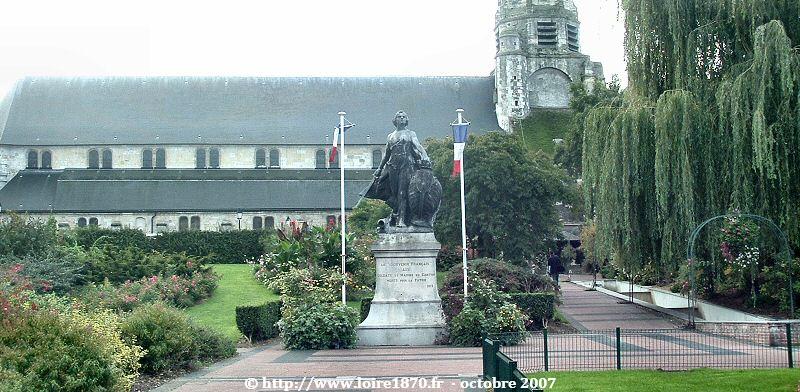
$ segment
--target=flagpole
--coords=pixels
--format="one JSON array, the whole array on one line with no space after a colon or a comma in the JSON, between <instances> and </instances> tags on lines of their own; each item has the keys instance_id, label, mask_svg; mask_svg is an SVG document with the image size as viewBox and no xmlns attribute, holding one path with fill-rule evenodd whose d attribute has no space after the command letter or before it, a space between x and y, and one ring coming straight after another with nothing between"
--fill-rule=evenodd
<instances>
[{"instance_id":1,"label":"flagpole","mask_svg":"<svg viewBox=\"0 0 800 392\"><path fill-rule=\"evenodd\" d=\"M465 181L464 183L465 168L464 163L465 159L462 157L460 164L460 192L461 214L462 253L462 262L463 276L464 294L465 302L468 295L468 278L467 255L466 227L465 214ZM458 120L457 121L457 125L464 125L463 118L464 109L457 109Z\"/></svg>"},{"instance_id":2,"label":"flagpole","mask_svg":"<svg viewBox=\"0 0 800 392\"><path fill-rule=\"evenodd\" d=\"M345 117L346 113L341 110L338 114L340 117L340 128L339 132L341 141L341 152L339 160L340 164L340 198L341 230L341 269L343 277L341 292L342 304L346 306L346 240L345 231L346 227L345 204L345 183L344 179L345 149Z\"/></svg>"}]
</instances>

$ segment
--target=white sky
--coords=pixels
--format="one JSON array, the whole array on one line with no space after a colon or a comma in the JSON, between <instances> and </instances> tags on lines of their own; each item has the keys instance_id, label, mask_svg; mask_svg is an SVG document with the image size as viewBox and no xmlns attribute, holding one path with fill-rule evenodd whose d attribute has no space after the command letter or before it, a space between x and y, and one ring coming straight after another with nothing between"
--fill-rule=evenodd
<instances>
[{"instance_id":1,"label":"white sky","mask_svg":"<svg viewBox=\"0 0 800 392\"><path fill-rule=\"evenodd\" d=\"M107 0L8 0L0 10L0 94L4 95L17 79L26 76L82 76L105 75L132 76L154 75L181 76L369 76L409 75L428 76L446 75L485 76L493 70L495 53L494 20L497 0L298 0L224 1L210 2L174 0L111 1ZM580 9L582 52L604 63L606 78L618 73L625 82L622 22L617 17L617 0L574 0Z\"/></svg>"}]
</instances>

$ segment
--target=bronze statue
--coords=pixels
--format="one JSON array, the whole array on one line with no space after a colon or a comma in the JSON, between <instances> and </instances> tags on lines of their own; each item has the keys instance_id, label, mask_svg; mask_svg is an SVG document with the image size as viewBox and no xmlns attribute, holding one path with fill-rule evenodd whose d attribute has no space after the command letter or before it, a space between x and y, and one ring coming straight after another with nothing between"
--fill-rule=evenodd
<instances>
[{"instance_id":1,"label":"bronze statue","mask_svg":"<svg viewBox=\"0 0 800 392\"><path fill-rule=\"evenodd\" d=\"M388 135L386 149L382 160L374 175L374 180L365 195L367 198L383 200L392 208L391 216L379 222L379 231L387 233L398 232L432 232L433 223L441 201L442 193L442 186L432 173L432 164L424 148L419 141L414 131L408 129L408 115L400 110L395 116L393 122L396 129Z\"/></svg>"}]
</instances>

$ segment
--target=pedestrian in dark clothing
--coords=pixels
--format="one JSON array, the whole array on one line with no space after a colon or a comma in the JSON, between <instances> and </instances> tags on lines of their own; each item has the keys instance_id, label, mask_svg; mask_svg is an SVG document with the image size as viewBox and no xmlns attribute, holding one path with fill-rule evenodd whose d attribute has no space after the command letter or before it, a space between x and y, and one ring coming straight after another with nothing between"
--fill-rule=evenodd
<instances>
[{"instance_id":1,"label":"pedestrian in dark clothing","mask_svg":"<svg viewBox=\"0 0 800 392\"><path fill-rule=\"evenodd\" d=\"M548 271L550 275L553 280L556 287L559 288L558 278L559 280L559 274L564 271L560 258L556 254L551 251L548 258Z\"/></svg>"}]
</instances>

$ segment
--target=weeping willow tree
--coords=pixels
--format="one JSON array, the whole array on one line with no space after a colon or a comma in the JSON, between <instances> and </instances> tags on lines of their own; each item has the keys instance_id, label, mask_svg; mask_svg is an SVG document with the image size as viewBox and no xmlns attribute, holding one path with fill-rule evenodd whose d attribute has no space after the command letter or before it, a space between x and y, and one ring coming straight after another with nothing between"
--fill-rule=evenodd
<instances>
[{"instance_id":1,"label":"weeping willow tree","mask_svg":"<svg viewBox=\"0 0 800 392\"><path fill-rule=\"evenodd\" d=\"M800 45L800 0L622 0L626 26L626 48L630 83L623 108L597 107L586 117L583 156L585 209L597 224L597 250L628 269L654 260L665 274L671 274L682 261L689 232L703 219L735 210L763 215L773 219L789 236L796 251L800 242L800 95L800 50L792 45Z\"/></svg>"}]
</instances>

